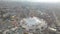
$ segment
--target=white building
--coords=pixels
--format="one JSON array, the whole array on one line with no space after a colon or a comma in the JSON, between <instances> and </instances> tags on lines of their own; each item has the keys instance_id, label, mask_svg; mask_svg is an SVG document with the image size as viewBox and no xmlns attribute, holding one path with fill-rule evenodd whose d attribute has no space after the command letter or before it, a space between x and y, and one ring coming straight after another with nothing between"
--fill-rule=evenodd
<instances>
[{"instance_id":1,"label":"white building","mask_svg":"<svg viewBox=\"0 0 60 34\"><path fill-rule=\"evenodd\" d=\"M27 32L28 31L32 30L30 31L35 32L35 28L36 30L37 28L41 30L40 31L44 30L46 27L47 29L47 25L46 21L45 21L42 19L40 19L36 17L27 17L29 18L24 18L20 21L20 25L25 28L26 28ZM43 29L42 28L43 26Z\"/></svg>"}]
</instances>

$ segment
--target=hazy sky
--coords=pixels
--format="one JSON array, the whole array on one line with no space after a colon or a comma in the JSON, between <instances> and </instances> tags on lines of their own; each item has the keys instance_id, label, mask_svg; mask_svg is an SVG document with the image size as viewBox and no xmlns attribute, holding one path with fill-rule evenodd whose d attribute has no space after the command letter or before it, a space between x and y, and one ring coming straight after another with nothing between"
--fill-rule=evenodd
<instances>
[{"instance_id":1,"label":"hazy sky","mask_svg":"<svg viewBox=\"0 0 60 34\"><path fill-rule=\"evenodd\" d=\"M60 2L60 0L30 0L28 1L40 2Z\"/></svg>"},{"instance_id":2,"label":"hazy sky","mask_svg":"<svg viewBox=\"0 0 60 34\"><path fill-rule=\"evenodd\" d=\"M11 0L14 1L24 1L35 2L49 2L53 3L60 2L60 0Z\"/></svg>"}]
</instances>

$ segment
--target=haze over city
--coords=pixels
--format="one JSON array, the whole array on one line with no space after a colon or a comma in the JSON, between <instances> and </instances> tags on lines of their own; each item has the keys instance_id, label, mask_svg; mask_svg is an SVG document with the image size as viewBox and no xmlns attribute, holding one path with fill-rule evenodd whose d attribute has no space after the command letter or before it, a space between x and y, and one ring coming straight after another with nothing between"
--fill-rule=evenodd
<instances>
[{"instance_id":1,"label":"haze over city","mask_svg":"<svg viewBox=\"0 0 60 34\"><path fill-rule=\"evenodd\" d=\"M0 34L60 34L60 0L0 0Z\"/></svg>"},{"instance_id":2,"label":"haze over city","mask_svg":"<svg viewBox=\"0 0 60 34\"><path fill-rule=\"evenodd\" d=\"M51 3L56 3L60 2L60 0L0 0L3 1L23 1L34 2L40 2Z\"/></svg>"}]
</instances>

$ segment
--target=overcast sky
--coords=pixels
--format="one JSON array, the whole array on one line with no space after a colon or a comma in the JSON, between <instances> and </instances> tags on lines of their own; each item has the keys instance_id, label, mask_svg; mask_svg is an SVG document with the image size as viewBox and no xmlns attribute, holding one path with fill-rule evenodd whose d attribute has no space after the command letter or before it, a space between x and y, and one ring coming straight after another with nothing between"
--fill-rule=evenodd
<instances>
[{"instance_id":1,"label":"overcast sky","mask_svg":"<svg viewBox=\"0 0 60 34\"><path fill-rule=\"evenodd\" d=\"M35 2L46 2L53 3L60 2L60 0L12 0L13 1L24 1ZM12 1L10 0L8 0L10 1Z\"/></svg>"}]
</instances>

